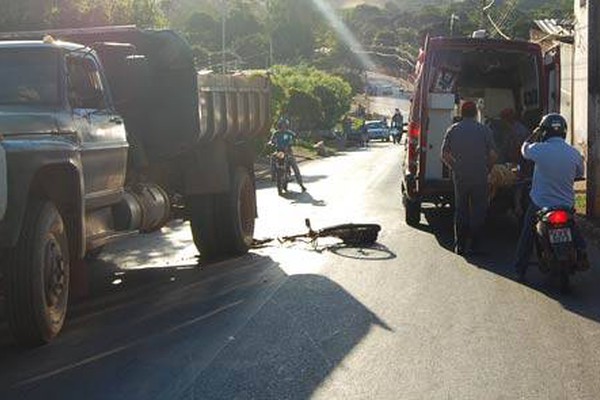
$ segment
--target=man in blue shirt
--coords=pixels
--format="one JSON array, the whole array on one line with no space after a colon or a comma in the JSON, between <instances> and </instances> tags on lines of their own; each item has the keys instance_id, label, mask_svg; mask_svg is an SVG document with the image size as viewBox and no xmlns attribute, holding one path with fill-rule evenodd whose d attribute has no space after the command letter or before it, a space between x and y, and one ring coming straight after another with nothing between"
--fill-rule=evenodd
<instances>
[{"instance_id":1,"label":"man in blue shirt","mask_svg":"<svg viewBox=\"0 0 600 400\"><path fill-rule=\"evenodd\" d=\"M293 170L297 182L303 192L307 191L305 186L304 186L301 174L292 150L292 146L294 142L296 135L293 131L289 130L289 122L285 119L280 119L277 124L277 130L271 135L270 143L275 146L276 150L285 152L287 154L289 163Z\"/></svg>"},{"instance_id":2,"label":"man in blue shirt","mask_svg":"<svg viewBox=\"0 0 600 400\"><path fill-rule=\"evenodd\" d=\"M523 229L520 236L516 255L515 268L520 280L524 279L530 256L533 248L534 230L537 212L542 208L561 207L573 208L575 200L574 185L575 179L583 176L584 172L583 158L577 150L565 142L567 127L566 121L558 114L548 114L542 120L537 130L526 140L521 149L523 157L535 163L532 185L530 196L531 203L525 215ZM581 258L585 258L585 241L577 230L573 228L573 237ZM535 140L542 134L541 143Z\"/></svg>"}]
</instances>

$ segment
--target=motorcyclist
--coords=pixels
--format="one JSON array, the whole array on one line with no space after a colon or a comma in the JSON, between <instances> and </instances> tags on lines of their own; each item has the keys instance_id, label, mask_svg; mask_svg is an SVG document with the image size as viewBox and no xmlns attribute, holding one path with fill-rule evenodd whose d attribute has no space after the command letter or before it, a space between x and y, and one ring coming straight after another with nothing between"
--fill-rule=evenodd
<instances>
[{"instance_id":1,"label":"motorcyclist","mask_svg":"<svg viewBox=\"0 0 600 400\"><path fill-rule=\"evenodd\" d=\"M583 176L584 170L583 158L577 150L565 142L567 127L566 120L559 114L552 113L543 117L538 128L534 132L524 143L521 149L523 157L535 163L530 199L530 204L524 218L523 228L519 240L514 265L519 280L524 280L533 246L537 211L543 208L560 207L573 208L575 202L574 183L575 179ZM589 266L585 247L585 241L575 226L572 230L574 243L578 251L578 265L579 269L585 269Z\"/></svg>"},{"instance_id":2,"label":"motorcyclist","mask_svg":"<svg viewBox=\"0 0 600 400\"><path fill-rule=\"evenodd\" d=\"M273 133L269 142L271 144L275 147L277 151L283 151L287 155L289 164L293 170L297 182L303 192L305 192L306 188L303 183L302 177L293 152L292 147L297 134L289 129L289 121L283 117L277 121L277 130Z\"/></svg>"},{"instance_id":3,"label":"motorcyclist","mask_svg":"<svg viewBox=\"0 0 600 400\"><path fill-rule=\"evenodd\" d=\"M393 130L395 129L397 133L393 135L394 143L400 143L402 138L403 130L403 116L399 109L397 107L391 121L391 129Z\"/></svg>"}]
</instances>

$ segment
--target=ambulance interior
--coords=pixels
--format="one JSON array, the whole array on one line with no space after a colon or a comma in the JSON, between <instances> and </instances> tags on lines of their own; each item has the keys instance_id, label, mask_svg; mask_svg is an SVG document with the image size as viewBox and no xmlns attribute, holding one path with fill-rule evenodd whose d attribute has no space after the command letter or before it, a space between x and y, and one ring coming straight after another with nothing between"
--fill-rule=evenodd
<instances>
[{"instance_id":1,"label":"ambulance interior","mask_svg":"<svg viewBox=\"0 0 600 400\"><path fill-rule=\"evenodd\" d=\"M478 120L491 128L494 134L495 140L501 142L504 134L501 119L502 110L513 109L515 118L531 129L538 123L542 115L541 89L539 71L539 58L534 54L522 51L470 49L466 50L440 50L434 55L428 97L428 150L435 157L428 157L427 178L432 179L449 178L449 172L442 164L435 149L440 149L444 134L450 125L460 119L460 106L467 101L476 102L478 109Z\"/></svg>"}]
</instances>

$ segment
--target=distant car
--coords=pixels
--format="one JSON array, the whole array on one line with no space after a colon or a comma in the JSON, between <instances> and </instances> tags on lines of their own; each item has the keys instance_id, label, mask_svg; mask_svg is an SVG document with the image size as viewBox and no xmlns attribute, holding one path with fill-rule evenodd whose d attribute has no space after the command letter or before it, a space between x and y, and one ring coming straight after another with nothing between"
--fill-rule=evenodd
<instances>
[{"instance_id":1,"label":"distant car","mask_svg":"<svg viewBox=\"0 0 600 400\"><path fill-rule=\"evenodd\" d=\"M389 129L387 125L383 121L377 120L373 120L371 121L367 121L365 124L369 140L375 140L379 139L383 141L390 141L389 133Z\"/></svg>"},{"instance_id":2,"label":"distant car","mask_svg":"<svg viewBox=\"0 0 600 400\"><path fill-rule=\"evenodd\" d=\"M384 86L382 89L382 95L385 96L392 96L393 94L393 87L391 86Z\"/></svg>"},{"instance_id":3,"label":"distant car","mask_svg":"<svg viewBox=\"0 0 600 400\"><path fill-rule=\"evenodd\" d=\"M348 145L351 146L365 147L367 144L367 138L360 129L356 130L353 129L346 133L346 140Z\"/></svg>"}]
</instances>

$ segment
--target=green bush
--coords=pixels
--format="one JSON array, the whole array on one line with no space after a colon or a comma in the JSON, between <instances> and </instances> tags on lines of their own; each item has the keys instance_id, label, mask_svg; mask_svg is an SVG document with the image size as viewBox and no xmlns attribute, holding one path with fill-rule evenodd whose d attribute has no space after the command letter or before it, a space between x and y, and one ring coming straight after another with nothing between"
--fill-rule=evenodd
<instances>
[{"instance_id":1,"label":"green bush","mask_svg":"<svg viewBox=\"0 0 600 400\"><path fill-rule=\"evenodd\" d=\"M294 124L294 129L300 130L321 129L331 129L350 109L353 91L349 83L342 78L308 66L293 67L285 66L275 66L273 70L272 80L273 86L272 99L275 118L282 115L289 117Z\"/></svg>"}]
</instances>

